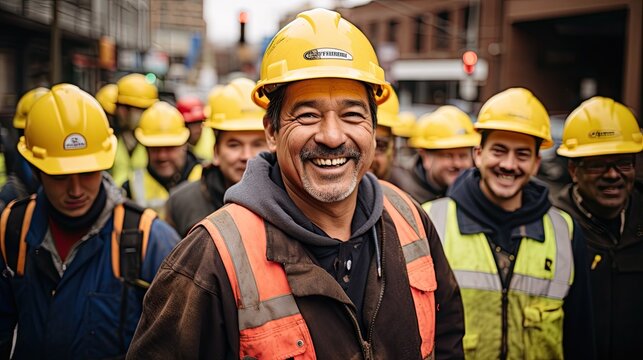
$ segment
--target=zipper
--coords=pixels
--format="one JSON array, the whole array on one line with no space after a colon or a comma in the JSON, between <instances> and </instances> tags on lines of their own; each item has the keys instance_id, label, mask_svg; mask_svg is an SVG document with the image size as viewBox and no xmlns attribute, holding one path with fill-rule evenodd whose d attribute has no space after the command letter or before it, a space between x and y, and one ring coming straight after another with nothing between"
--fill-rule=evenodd
<instances>
[{"instance_id":1,"label":"zipper","mask_svg":"<svg viewBox=\"0 0 643 360\"><path fill-rule=\"evenodd\" d=\"M500 359L504 360L507 359L508 351L508 294L508 290L503 285L502 294L502 321L501 350Z\"/></svg>"},{"instance_id":2,"label":"zipper","mask_svg":"<svg viewBox=\"0 0 643 360\"><path fill-rule=\"evenodd\" d=\"M358 320L354 313L351 309L349 305L343 304L350 317L357 332L358 337L364 358L365 359L372 359L370 345L364 338L361 331Z\"/></svg>"},{"instance_id":3,"label":"zipper","mask_svg":"<svg viewBox=\"0 0 643 360\"><path fill-rule=\"evenodd\" d=\"M345 305L345 307L350 316L357 333L365 360L369 360L374 358L371 345L374 328L375 320L380 309L383 299L385 287L385 278L379 274L379 266L383 266L383 251L379 254L375 254L375 256L381 256L382 260L382 265L378 260L378 279L382 279L382 284L377 303L374 313L372 317L368 331L368 339L365 341L359 325L358 319L349 306ZM377 233L375 229L373 232L374 241L378 242ZM383 227L381 227L382 235L383 233Z\"/></svg>"},{"instance_id":4,"label":"zipper","mask_svg":"<svg viewBox=\"0 0 643 360\"><path fill-rule=\"evenodd\" d=\"M368 333L368 343L371 344L374 330L375 319L380 310L383 299L386 283L385 278L381 274L381 269L383 266L384 257L383 254L383 246L380 254L376 254L375 256L381 256L381 264L378 260L378 278L381 278L382 283L380 292L377 303L371 322ZM373 233L374 239L375 244L376 242L376 247L379 247L379 240L377 236L377 232L375 228L375 224ZM384 229L381 225L382 239L384 236ZM381 223L381 221L377 223Z\"/></svg>"}]
</instances>

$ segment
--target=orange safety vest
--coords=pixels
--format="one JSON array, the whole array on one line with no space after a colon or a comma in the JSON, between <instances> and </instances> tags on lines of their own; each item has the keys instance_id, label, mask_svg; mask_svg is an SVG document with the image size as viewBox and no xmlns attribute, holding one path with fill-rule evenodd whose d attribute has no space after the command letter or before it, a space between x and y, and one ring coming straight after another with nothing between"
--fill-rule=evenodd
<instances>
[{"instance_id":1,"label":"orange safety vest","mask_svg":"<svg viewBox=\"0 0 643 360\"><path fill-rule=\"evenodd\" d=\"M238 311L240 338L240 358L249 357L261 359L276 358L317 359L309 330L298 308L283 268L281 264L267 260L266 255L267 240L265 231L256 231L265 228L263 219L249 210L236 204L228 204L199 223L207 229L223 261L235 298ZM390 184L382 181L384 193L384 207L393 219L404 255L410 283L419 284L418 289L411 287L422 342L421 351L423 358L432 358L434 347L435 321L435 303L434 294L437 284L426 233L418 211L409 196Z\"/></svg>"}]
</instances>

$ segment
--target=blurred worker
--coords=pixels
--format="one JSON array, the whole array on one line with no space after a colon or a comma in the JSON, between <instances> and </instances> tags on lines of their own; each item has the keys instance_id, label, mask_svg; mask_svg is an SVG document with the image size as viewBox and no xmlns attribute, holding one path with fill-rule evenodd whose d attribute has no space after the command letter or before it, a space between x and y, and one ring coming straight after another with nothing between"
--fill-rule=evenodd
<instances>
[{"instance_id":1,"label":"blurred worker","mask_svg":"<svg viewBox=\"0 0 643 360\"><path fill-rule=\"evenodd\" d=\"M148 81L143 74L132 73L122 77L117 83L118 91L118 95L116 107L116 118L117 126L115 129L118 140L118 145L116 157L114 165L111 171L112 176L117 185L121 185L126 181L133 170L143 168L147 165L147 155L144 147L140 145L133 134L134 130L138 125L143 112L152 105L158 101L158 90L156 86Z\"/></svg>"},{"instance_id":2,"label":"blurred worker","mask_svg":"<svg viewBox=\"0 0 643 360\"><path fill-rule=\"evenodd\" d=\"M146 167L135 169L131 172L129 178L123 185L128 196L141 206L152 208L164 218L164 206L169 196L170 189L185 181L196 181L201 177L202 167L195 157L188 149L187 141L189 137L189 131L185 126L181 113L174 107L168 103L162 101L156 103L146 110L141 117L139 125L135 130L136 139L147 149L148 163Z\"/></svg>"},{"instance_id":3,"label":"blurred worker","mask_svg":"<svg viewBox=\"0 0 643 360\"><path fill-rule=\"evenodd\" d=\"M217 141L214 147L214 157L212 163L204 168L200 181L194 182L187 182L176 187L171 193L166 205L166 220L184 237L196 223L223 206L224 194L227 189L241 180L249 159L255 157L259 152L268 150L263 125L264 110L253 103L251 108L246 105L251 97L252 88L248 89L238 85L238 81L234 81L217 91L210 99L210 105L214 112L205 124L208 129L214 129Z\"/></svg>"},{"instance_id":4,"label":"blurred worker","mask_svg":"<svg viewBox=\"0 0 643 360\"><path fill-rule=\"evenodd\" d=\"M0 191L0 212L10 202L15 199L21 199L35 193L40 185L37 178L35 177L27 160L18 152L14 142L3 136L3 142L7 175L7 179ZM29 91L22 96L18 102L13 120L13 126L17 130L18 139L23 136L28 114L36 101L49 92L49 88L39 87Z\"/></svg>"},{"instance_id":5,"label":"blurred worker","mask_svg":"<svg viewBox=\"0 0 643 360\"><path fill-rule=\"evenodd\" d=\"M627 107L611 99L603 97L593 97L583 103L568 116L564 126L562 142L556 153L570 159L568 166L573 183L564 188L555 201L556 205L569 212L582 227L584 235L587 241L595 325L594 327L598 359L628 359L640 357L643 352L643 313L641 306L643 298L643 183L635 180L635 158L643 148L643 137L633 114Z\"/></svg>"},{"instance_id":6,"label":"blurred worker","mask_svg":"<svg viewBox=\"0 0 643 360\"><path fill-rule=\"evenodd\" d=\"M417 118L415 114L409 111L401 111L398 115L398 121L392 129L395 139L395 155L394 164L397 166L405 167L415 163L416 150L408 146L408 141L414 132Z\"/></svg>"},{"instance_id":7,"label":"blurred worker","mask_svg":"<svg viewBox=\"0 0 643 360\"><path fill-rule=\"evenodd\" d=\"M109 123L111 127L116 127L116 121L115 117L116 111L116 106L118 99L118 86L115 84L106 84L97 91L95 97L105 112Z\"/></svg>"},{"instance_id":8,"label":"blurred worker","mask_svg":"<svg viewBox=\"0 0 643 360\"><path fill-rule=\"evenodd\" d=\"M472 148L480 144L480 135L474 130L472 122L467 114L454 106L445 105L432 112L421 117L412 136L409 140L409 146L418 149L418 153L412 165L405 167L396 167L391 178L391 182L406 191L421 203L444 197L448 188L463 171L473 167Z\"/></svg>"},{"instance_id":9,"label":"blurred worker","mask_svg":"<svg viewBox=\"0 0 643 360\"><path fill-rule=\"evenodd\" d=\"M392 128L397 125L399 110L399 101L395 92L393 90L389 97L385 102L378 106L377 115L376 140L375 154L371 165L370 170L378 179L389 180L391 174L391 170L395 156L395 139Z\"/></svg>"},{"instance_id":10,"label":"blurred worker","mask_svg":"<svg viewBox=\"0 0 643 360\"><path fill-rule=\"evenodd\" d=\"M198 224L167 259L166 266L151 286L128 358L183 358L206 357L235 358L375 359L462 358L463 313L459 292L436 234L425 213L407 194L387 183L381 183L368 171L375 149L376 105L385 101L392 90L367 38L354 26L334 11L318 9L303 12L276 34L263 57L260 79L252 94L255 103L267 109L264 124L268 144L273 153L264 152L249 162L242 180L225 193L228 204Z\"/></svg>"},{"instance_id":11,"label":"blurred worker","mask_svg":"<svg viewBox=\"0 0 643 360\"><path fill-rule=\"evenodd\" d=\"M529 179L537 172L540 161L539 149L552 146L549 117L543 105L531 92L523 88L510 88L490 98L482 107L474 127L481 132L481 144L474 149L474 160L477 167L464 172L449 189L447 197L424 204L442 240L445 252L461 289L464 304L466 333L463 341L467 358L496 359L592 359L594 354L585 242L570 216L549 204L547 187Z\"/></svg>"},{"instance_id":12,"label":"blurred worker","mask_svg":"<svg viewBox=\"0 0 643 360\"><path fill-rule=\"evenodd\" d=\"M205 161L210 162L213 157L213 148L215 141L214 132L209 128L204 128L203 123L206 118L204 111L204 107L200 99L194 96L181 97L177 102L177 108L183 116L186 126L190 132L188 143L189 150L201 161Z\"/></svg>"},{"instance_id":13,"label":"blurred worker","mask_svg":"<svg viewBox=\"0 0 643 360\"><path fill-rule=\"evenodd\" d=\"M18 150L32 165L42 185L35 195L8 205L2 214L0 225L1 270L0 287L0 358L8 359L17 327L13 359L62 358L66 359L119 358L125 355L140 315L145 284L151 281L164 258L179 240L175 230L157 219L155 213L127 203L120 190L102 171L111 167L114 160L117 140L108 124L104 111L93 97L69 83L55 86L37 102L29 113L24 136L18 145Z\"/></svg>"}]
</instances>

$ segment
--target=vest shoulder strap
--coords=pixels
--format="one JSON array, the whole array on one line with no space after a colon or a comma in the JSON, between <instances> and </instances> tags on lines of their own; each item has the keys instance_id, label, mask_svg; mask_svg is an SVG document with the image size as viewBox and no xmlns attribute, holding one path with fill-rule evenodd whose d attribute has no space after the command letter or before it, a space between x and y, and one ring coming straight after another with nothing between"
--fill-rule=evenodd
<instances>
[{"instance_id":1,"label":"vest shoulder strap","mask_svg":"<svg viewBox=\"0 0 643 360\"><path fill-rule=\"evenodd\" d=\"M0 216L0 249L6 266L5 270L12 275L23 276L26 262L27 246L26 237L36 203L36 195L32 194L30 197L9 203Z\"/></svg>"},{"instance_id":2,"label":"vest shoulder strap","mask_svg":"<svg viewBox=\"0 0 643 360\"><path fill-rule=\"evenodd\" d=\"M141 265L145 257L152 223L157 216L156 212L150 209L144 209L130 201L117 205L114 209L112 240L112 269L115 277L124 281L129 284L144 288L150 287L148 283L140 279L140 273Z\"/></svg>"},{"instance_id":3,"label":"vest shoulder strap","mask_svg":"<svg viewBox=\"0 0 643 360\"><path fill-rule=\"evenodd\" d=\"M447 223L447 217L448 207L451 200L450 198L445 197L443 198L437 199L428 203L430 207L428 213L431 220L440 238L443 244L445 240L446 227Z\"/></svg>"},{"instance_id":4,"label":"vest shoulder strap","mask_svg":"<svg viewBox=\"0 0 643 360\"><path fill-rule=\"evenodd\" d=\"M406 221L412 228L418 237L426 239L427 236L418 211L414 201L409 195L403 192L398 188L390 183L379 179L379 181L382 187L385 198L384 206L390 212L392 211L399 212Z\"/></svg>"},{"instance_id":5,"label":"vest shoulder strap","mask_svg":"<svg viewBox=\"0 0 643 360\"><path fill-rule=\"evenodd\" d=\"M228 204L207 217L198 224L208 231L220 255L235 297L238 311L238 325L241 336L239 347L240 357L265 358L285 358L312 359L316 358L311 336L294 298L283 265L270 261L266 258L267 240L265 224L262 218L247 209L235 204Z\"/></svg>"}]
</instances>

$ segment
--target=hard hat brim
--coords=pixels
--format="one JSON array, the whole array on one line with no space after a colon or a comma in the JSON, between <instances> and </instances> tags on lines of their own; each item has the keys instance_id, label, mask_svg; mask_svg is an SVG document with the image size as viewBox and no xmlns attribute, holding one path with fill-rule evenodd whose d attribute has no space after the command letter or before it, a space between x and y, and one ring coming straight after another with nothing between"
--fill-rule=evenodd
<instances>
[{"instance_id":1,"label":"hard hat brim","mask_svg":"<svg viewBox=\"0 0 643 360\"><path fill-rule=\"evenodd\" d=\"M189 129L185 128L181 129L180 133L176 134L158 135L145 135L141 128L136 128L134 134L137 140L143 145L147 147L156 147L177 146L181 146L187 143L190 133Z\"/></svg>"},{"instance_id":2,"label":"hard hat brim","mask_svg":"<svg viewBox=\"0 0 643 360\"><path fill-rule=\"evenodd\" d=\"M112 167L116 156L117 140L116 136L110 134L108 149L96 153L76 156L70 156L58 157L50 156L40 157L34 156L33 152L27 148L24 137L18 143L17 148L21 155L34 166L48 175L66 175L107 170Z\"/></svg>"},{"instance_id":3,"label":"hard hat brim","mask_svg":"<svg viewBox=\"0 0 643 360\"><path fill-rule=\"evenodd\" d=\"M118 103L123 105L127 105L137 107L142 109L146 109L155 103L159 101L158 99L145 99L137 97L128 96L122 95L118 95Z\"/></svg>"},{"instance_id":4,"label":"hard hat brim","mask_svg":"<svg viewBox=\"0 0 643 360\"><path fill-rule=\"evenodd\" d=\"M479 133L473 133L475 134L460 135L447 138L431 140L426 140L412 137L409 141L409 146L414 148L429 149L449 149L479 146L481 137Z\"/></svg>"},{"instance_id":5,"label":"hard hat brim","mask_svg":"<svg viewBox=\"0 0 643 360\"><path fill-rule=\"evenodd\" d=\"M283 75L272 78L268 81L259 81L252 91L252 100L260 107L267 109L269 101L268 97L260 91L267 85L280 84L303 80L307 80L325 78L336 78L354 80L376 85L381 87L382 91L380 95L375 94L375 98L378 105L386 101L393 91L389 82L377 79L373 74L362 71L339 66L317 66L285 72Z\"/></svg>"},{"instance_id":6,"label":"hard hat brim","mask_svg":"<svg viewBox=\"0 0 643 360\"><path fill-rule=\"evenodd\" d=\"M227 131L251 131L264 130L263 121L263 114L256 114L256 116L233 119L209 119L203 124L206 126L216 130Z\"/></svg>"},{"instance_id":7,"label":"hard hat brim","mask_svg":"<svg viewBox=\"0 0 643 360\"><path fill-rule=\"evenodd\" d=\"M542 139L542 142L540 148L545 149L551 148L554 144L551 138L543 138L541 134L530 130L518 123L514 127L506 122L508 121L501 121L487 120L482 124L479 122L474 123L474 128L479 132L482 130L497 130L514 132L533 136Z\"/></svg>"},{"instance_id":8,"label":"hard hat brim","mask_svg":"<svg viewBox=\"0 0 643 360\"><path fill-rule=\"evenodd\" d=\"M567 148L563 143L557 150L558 155L571 158L594 156L624 154L635 154L641 152L643 149L643 144L632 141L619 141L617 142L613 142L595 143L578 146L572 149Z\"/></svg>"}]
</instances>

